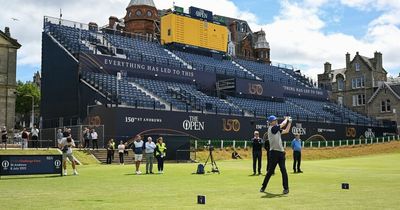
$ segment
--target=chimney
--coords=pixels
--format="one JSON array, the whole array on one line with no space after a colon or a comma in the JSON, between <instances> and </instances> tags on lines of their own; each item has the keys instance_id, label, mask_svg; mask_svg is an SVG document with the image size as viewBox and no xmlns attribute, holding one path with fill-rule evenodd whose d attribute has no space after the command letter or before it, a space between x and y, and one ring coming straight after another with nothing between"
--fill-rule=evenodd
<instances>
[{"instance_id":1,"label":"chimney","mask_svg":"<svg viewBox=\"0 0 400 210\"><path fill-rule=\"evenodd\" d=\"M115 23L118 22L118 18L114 16L110 16L109 19L109 27L107 28L113 29L117 29L115 28L114 27Z\"/></svg>"},{"instance_id":2,"label":"chimney","mask_svg":"<svg viewBox=\"0 0 400 210\"><path fill-rule=\"evenodd\" d=\"M347 51L346 56L346 70L350 69L350 55Z\"/></svg>"},{"instance_id":3,"label":"chimney","mask_svg":"<svg viewBox=\"0 0 400 210\"><path fill-rule=\"evenodd\" d=\"M375 52L374 55L375 67L376 71L381 71L383 70L382 61L382 54L379 52Z\"/></svg>"},{"instance_id":4,"label":"chimney","mask_svg":"<svg viewBox=\"0 0 400 210\"><path fill-rule=\"evenodd\" d=\"M324 65L324 74L330 74L331 70L331 64L328 62L327 61Z\"/></svg>"},{"instance_id":5,"label":"chimney","mask_svg":"<svg viewBox=\"0 0 400 210\"><path fill-rule=\"evenodd\" d=\"M10 32L10 31L9 27L5 27L5 34L9 37L11 37Z\"/></svg>"}]
</instances>

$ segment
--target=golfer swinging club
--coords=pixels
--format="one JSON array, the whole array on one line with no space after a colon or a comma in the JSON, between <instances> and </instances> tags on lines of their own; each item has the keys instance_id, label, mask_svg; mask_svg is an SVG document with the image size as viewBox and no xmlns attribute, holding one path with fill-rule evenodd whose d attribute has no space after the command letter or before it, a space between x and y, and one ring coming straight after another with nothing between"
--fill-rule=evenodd
<instances>
[{"instance_id":1,"label":"golfer swinging club","mask_svg":"<svg viewBox=\"0 0 400 210\"><path fill-rule=\"evenodd\" d=\"M273 173L277 164L278 164L282 175L283 189L284 187L283 194L289 194L288 177L285 165L285 152L282 143L281 135L289 133L290 128L292 119L289 117L285 117L285 120L279 125L275 116L272 115L268 117L268 122L270 123L268 127L268 140L270 144L270 148L271 162L270 169L267 173L261 187L260 192L264 192ZM286 128L283 130L281 129Z\"/></svg>"}]
</instances>

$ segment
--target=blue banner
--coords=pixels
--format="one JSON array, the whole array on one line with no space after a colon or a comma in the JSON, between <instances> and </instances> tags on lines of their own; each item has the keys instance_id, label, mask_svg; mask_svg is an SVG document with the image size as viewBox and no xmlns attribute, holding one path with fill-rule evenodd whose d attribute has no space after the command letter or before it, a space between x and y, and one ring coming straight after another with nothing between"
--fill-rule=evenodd
<instances>
[{"instance_id":1,"label":"blue banner","mask_svg":"<svg viewBox=\"0 0 400 210\"><path fill-rule=\"evenodd\" d=\"M321 100L327 100L328 94L326 90L317 89L298 86L283 85L279 83L273 82L268 81L268 82L252 80L236 78L236 93L248 95L259 96L271 97L282 98L283 96L290 97L294 97L309 98Z\"/></svg>"},{"instance_id":2,"label":"blue banner","mask_svg":"<svg viewBox=\"0 0 400 210\"><path fill-rule=\"evenodd\" d=\"M305 97L319 99L326 100L328 99L328 95L326 90L311 88L296 86L282 85L283 90L285 95L288 96L301 97Z\"/></svg>"},{"instance_id":3,"label":"blue banner","mask_svg":"<svg viewBox=\"0 0 400 210\"><path fill-rule=\"evenodd\" d=\"M187 136L193 139L209 139L228 140L241 139L239 140L251 139L254 131L258 129L263 135L266 131L266 118L260 118L229 115L218 115L207 113L198 113L148 110L129 108L107 108L103 106L98 106L93 108L89 116L89 120L95 121L99 124L104 124L105 130L105 138L109 139L126 140L138 134L161 134L165 136ZM395 127L384 127L341 124L330 122L309 122L305 120L296 120L297 116L293 116L293 121L290 135L283 135L282 140L289 141L293 139L293 134L301 134L303 139L305 140L315 135L327 140L353 139L364 138L379 137L384 135L384 133L395 133ZM283 120L279 118L279 123Z\"/></svg>"},{"instance_id":4,"label":"blue banner","mask_svg":"<svg viewBox=\"0 0 400 210\"><path fill-rule=\"evenodd\" d=\"M185 68L174 67L166 65L162 65L158 64L131 60L108 56L88 54L80 54L80 69L97 71L101 70L101 73L106 73L112 75L116 75L117 72L125 71L129 77L142 77L144 74L152 79L156 79L163 78L167 80L170 79L189 82L195 84L197 84L204 88L210 89L214 87L216 82L216 74L211 72L197 71ZM98 66L93 66L93 63L84 62L87 60L95 61Z\"/></svg>"},{"instance_id":5,"label":"blue banner","mask_svg":"<svg viewBox=\"0 0 400 210\"><path fill-rule=\"evenodd\" d=\"M0 176L9 175L24 175L47 174L58 174L62 175L62 155L0 155L0 164L1 162L0 170Z\"/></svg>"},{"instance_id":6,"label":"blue banner","mask_svg":"<svg viewBox=\"0 0 400 210\"><path fill-rule=\"evenodd\" d=\"M282 98L283 96L283 92L282 87L278 84L270 85L272 84L261 81L252 80L236 78L236 92L240 94L270 97Z\"/></svg>"}]
</instances>

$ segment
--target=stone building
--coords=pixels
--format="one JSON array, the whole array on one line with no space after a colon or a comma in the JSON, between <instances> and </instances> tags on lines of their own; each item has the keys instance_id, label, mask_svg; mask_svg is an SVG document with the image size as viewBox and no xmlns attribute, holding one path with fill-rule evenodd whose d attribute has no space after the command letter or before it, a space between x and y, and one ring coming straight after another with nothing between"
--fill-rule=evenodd
<instances>
[{"instance_id":1,"label":"stone building","mask_svg":"<svg viewBox=\"0 0 400 210\"><path fill-rule=\"evenodd\" d=\"M15 123L15 107L16 93L15 95L16 87L16 69L17 55L17 51L21 46L17 41L11 37L9 28L7 26L4 31L4 32L0 30L0 126L6 125L8 129L13 128Z\"/></svg>"},{"instance_id":2,"label":"stone building","mask_svg":"<svg viewBox=\"0 0 400 210\"><path fill-rule=\"evenodd\" d=\"M34 74L33 78L32 83L38 87L40 91L41 85L41 75L39 71L38 71L35 73Z\"/></svg>"},{"instance_id":3,"label":"stone building","mask_svg":"<svg viewBox=\"0 0 400 210\"><path fill-rule=\"evenodd\" d=\"M382 82L379 87L368 101L367 104L368 115L381 120L385 120L393 122L397 122L397 129L400 134L400 83Z\"/></svg>"},{"instance_id":4,"label":"stone building","mask_svg":"<svg viewBox=\"0 0 400 210\"><path fill-rule=\"evenodd\" d=\"M266 39L266 33L262 30L259 31L254 33L255 38L254 45L254 52L255 52L254 56L256 59L265 63L270 63L270 46Z\"/></svg>"},{"instance_id":5,"label":"stone building","mask_svg":"<svg viewBox=\"0 0 400 210\"><path fill-rule=\"evenodd\" d=\"M354 58L352 60L349 53L346 53L345 68L343 68L332 70L331 63L324 63L324 73L318 75L318 84L319 88L330 90L330 96L331 100L336 102L341 105L348 107L353 110L361 113L368 114L366 103L378 88L379 84L387 81L387 73L383 67L382 62L382 54L379 52L375 52L373 58L369 58L361 55L357 52Z\"/></svg>"},{"instance_id":6,"label":"stone building","mask_svg":"<svg viewBox=\"0 0 400 210\"><path fill-rule=\"evenodd\" d=\"M391 123L396 122L399 130L400 120L400 74L398 78L387 78L387 72L383 67L382 54L376 51L373 58L368 58L357 53L351 61L349 52L346 55L346 67L338 69L332 70L331 63L324 63L324 73L318 75L318 86L329 91L331 100L347 107L353 110L364 114L371 117Z\"/></svg>"},{"instance_id":7,"label":"stone building","mask_svg":"<svg viewBox=\"0 0 400 210\"><path fill-rule=\"evenodd\" d=\"M116 30L121 30L129 33L138 34L142 35L151 39L154 37L156 37L159 32L159 13L153 1L154 0L131 0L126 9L126 14L123 19L119 19L114 16L109 16L109 21L108 28Z\"/></svg>"},{"instance_id":8,"label":"stone building","mask_svg":"<svg viewBox=\"0 0 400 210\"><path fill-rule=\"evenodd\" d=\"M270 46L266 39L266 35L265 31L261 30L256 32L253 32L247 22L243 20L218 15L214 15L214 19L226 25L230 33L230 37L228 45L228 49L234 49L234 52L228 53L236 57L251 60L255 60L266 63L271 63L270 54Z\"/></svg>"}]
</instances>

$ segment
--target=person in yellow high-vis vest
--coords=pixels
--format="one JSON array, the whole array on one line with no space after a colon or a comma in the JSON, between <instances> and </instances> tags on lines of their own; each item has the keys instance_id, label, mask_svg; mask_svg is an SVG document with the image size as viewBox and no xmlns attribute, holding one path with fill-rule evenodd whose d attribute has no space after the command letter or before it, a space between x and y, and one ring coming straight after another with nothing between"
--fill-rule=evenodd
<instances>
[{"instance_id":1,"label":"person in yellow high-vis vest","mask_svg":"<svg viewBox=\"0 0 400 210\"><path fill-rule=\"evenodd\" d=\"M160 136L157 140L156 148L155 151L155 155L158 162L158 173L163 173L164 165L164 161L166 154L166 152L167 148L165 143L163 142L163 138L161 137Z\"/></svg>"}]
</instances>

